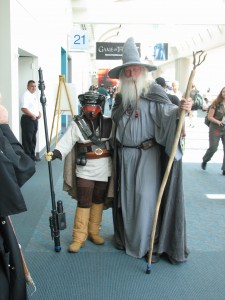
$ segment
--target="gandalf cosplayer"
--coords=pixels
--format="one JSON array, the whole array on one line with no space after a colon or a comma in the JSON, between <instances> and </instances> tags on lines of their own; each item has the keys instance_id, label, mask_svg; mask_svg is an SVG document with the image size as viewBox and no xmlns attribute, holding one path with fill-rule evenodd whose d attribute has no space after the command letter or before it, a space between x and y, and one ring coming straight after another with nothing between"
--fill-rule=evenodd
<instances>
[{"instance_id":1,"label":"gandalf cosplayer","mask_svg":"<svg viewBox=\"0 0 225 300\"><path fill-rule=\"evenodd\" d=\"M149 244L153 223L157 198L162 180L173 145L179 118L181 110L190 111L191 107L191 99L182 99L178 107L171 103L164 89L159 85L149 79L149 72L156 70L156 66L141 63L138 50L132 37L125 42L123 50L122 65L111 69L108 74L110 78L119 78L119 86L112 112L112 118L115 124L114 139L114 174L115 178L113 214L115 244L118 249L125 250L128 255L138 258L148 257ZM186 230L183 187L182 178L182 152L181 143L178 144L170 175L163 195L158 218L154 243L152 262L156 262L164 255L171 263L175 264L183 262L187 259L189 252L186 241Z\"/></svg>"}]
</instances>

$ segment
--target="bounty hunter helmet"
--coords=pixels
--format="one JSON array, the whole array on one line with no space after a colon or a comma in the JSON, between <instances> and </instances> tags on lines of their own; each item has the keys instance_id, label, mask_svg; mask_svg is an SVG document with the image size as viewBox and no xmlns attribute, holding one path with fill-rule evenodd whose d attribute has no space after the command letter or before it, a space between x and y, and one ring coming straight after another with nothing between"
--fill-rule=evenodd
<instances>
[{"instance_id":1,"label":"bounty hunter helmet","mask_svg":"<svg viewBox=\"0 0 225 300\"><path fill-rule=\"evenodd\" d=\"M96 118L98 114L102 113L102 105L104 108L105 97L106 99L105 95L103 95L97 92L90 91L79 95L78 98L82 107L81 110L86 116L88 119L92 120Z\"/></svg>"}]
</instances>

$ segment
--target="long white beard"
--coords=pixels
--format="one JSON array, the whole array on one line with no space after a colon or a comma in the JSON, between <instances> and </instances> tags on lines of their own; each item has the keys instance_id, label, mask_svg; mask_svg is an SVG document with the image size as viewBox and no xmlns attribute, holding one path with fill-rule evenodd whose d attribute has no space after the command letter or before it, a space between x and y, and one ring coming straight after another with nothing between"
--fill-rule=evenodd
<instances>
[{"instance_id":1,"label":"long white beard","mask_svg":"<svg viewBox=\"0 0 225 300\"><path fill-rule=\"evenodd\" d=\"M136 104L136 98L138 98L139 100L140 95L147 92L148 85L149 85L147 73L146 72L142 72L138 77L132 77L128 78L123 75L125 74L121 74L120 79L120 83L119 90L117 90L121 93L122 97L123 106L126 110L128 107L135 108ZM136 89L135 87L136 84Z\"/></svg>"}]
</instances>

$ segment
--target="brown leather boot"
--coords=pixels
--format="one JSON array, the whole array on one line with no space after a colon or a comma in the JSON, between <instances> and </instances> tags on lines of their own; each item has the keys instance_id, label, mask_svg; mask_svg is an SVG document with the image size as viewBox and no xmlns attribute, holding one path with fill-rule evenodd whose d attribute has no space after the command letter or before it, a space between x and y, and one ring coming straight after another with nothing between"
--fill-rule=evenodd
<instances>
[{"instance_id":1,"label":"brown leather boot","mask_svg":"<svg viewBox=\"0 0 225 300\"><path fill-rule=\"evenodd\" d=\"M85 241L86 241L88 233L88 225L90 214L90 208L83 208L77 207L75 215L73 233L73 242L69 245L68 250L68 252L72 252L75 253L79 252L80 248L83 246Z\"/></svg>"},{"instance_id":2,"label":"brown leather boot","mask_svg":"<svg viewBox=\"0 0 225 300\"><path fill-rule=\"evenodd\" d=\"M102 216L104 204L97 204L93 203L90 210L90 216L88 228L88 237L90 241L97 245L102 245L104 244L104 240L99 234L100 227L102 219Z\"/></svg>"}]
</instances>

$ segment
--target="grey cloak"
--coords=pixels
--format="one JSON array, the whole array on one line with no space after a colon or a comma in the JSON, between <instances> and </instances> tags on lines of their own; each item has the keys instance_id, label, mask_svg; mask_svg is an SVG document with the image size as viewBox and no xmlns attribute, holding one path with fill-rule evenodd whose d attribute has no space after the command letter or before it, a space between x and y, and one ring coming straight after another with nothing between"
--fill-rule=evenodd
<instances>
[{"instance_id":1,"label":"grey cloak","mask_svg":"<svg viewBox=\"0 0 225 300\"><path fill-rule=\"evenodd\" d=\"M150 87L148 94L140 97L138 107L139 116L135 119L134 112L130 113L124 110L121 103L122 99L120 94L117 95L114 107L112 113L112 118L115 124L114 159L114 197L113 216L116 247L125 250L127 254L137 258L144 257L148 251L155 210L156 203L160 186L173 144L177 126L177 121L179 117L177 106L173 105L167 96L165 91L158 85L153 83ZM182 177L182 152L179 144L175 157L169 178L164 193L160 209L154 245L154 252L161 254L165 253L172 263L182 262L186 260L189 252L186 243L186 231L184 201ZM127 146L136 146L152 138L156 139L157 144L151 148L146 150L126 147L117 147L118 143Z\"/></svg>"}]
</instances>

